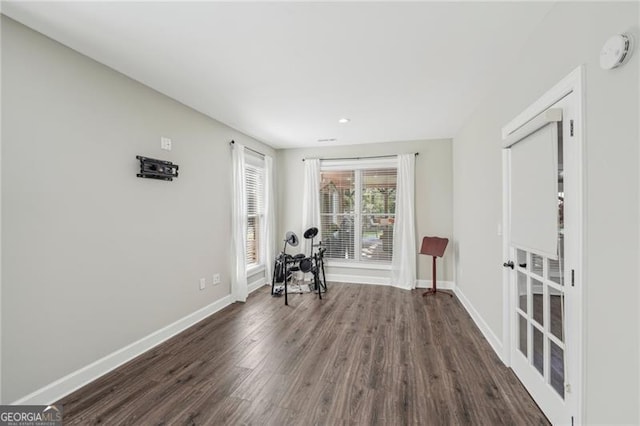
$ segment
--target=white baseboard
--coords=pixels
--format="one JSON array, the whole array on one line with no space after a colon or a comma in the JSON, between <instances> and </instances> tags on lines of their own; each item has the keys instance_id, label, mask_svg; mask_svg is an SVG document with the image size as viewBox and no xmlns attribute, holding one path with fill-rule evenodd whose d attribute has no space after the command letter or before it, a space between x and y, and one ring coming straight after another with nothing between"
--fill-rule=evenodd
<instances>
[{"instance_id":1,"label":"white baseboard","mask_svg":"<svg viewBox=\"0 0 640 426\"><path fill-rule=\"evenodd\" d=\"M41 388L15 401L12 405L48 405L59 400L65 396L149 350L202 320L228 306L233 303L232 296L228 295L221 299L182 318L169 325L146 336L139 340L104 357ZM452 281L438 281L438 288L453 290L482 333L498 356L502 361L503 345L484 320L471 304L462 291ZM389 285L389 279L385 277L379 277L333 274L327 274L327 281L363 284L380 285ZM265 284L266 280L262 279L252 283L249 287L249 292L253 292ZM431 280L417 280L417 288L426 288L431 287Z\"/></svg>"},{"instance_id":2,"label":"white baseboard","mask_svg":"<svg viewBox=\"0 0 640 426\"><path fill-rule=\"evenodd\" d=\"M326 280L332 282L338 282L359 284L382 285L390 285L390 280L388 277L372 276L362 276L347 274L335 274L327 273L326 276Z\"/></svg>"},{"instance_id":3,"label":"white baseboard","mask_svg":"<svg viewBox=\"0 0 640 426\"><path fill-rule=\"evenodd\" d=\"M263 277L248 285L248 292L249 294L255 291L266 284L266 278Z\"/></svg>"},{"instance_id":4,"label":"white baseboard","mask_svg":"<svg viewBox=\"0 0 640 426\"><path fill-rule=\"evenodd\" d=\"M161 329L154 332L133 343L110 354L43 387L15 401L12 405L48 405L59 400L65 396L100 377L179 333L218 311L233 303L232 296L228 295L221 299L190 314Z\"/></svg>"},{"instance_id":5,"label":"white baseboard","mask_svg":"<svg viewBox=\"0 0 640 426\"><path fill-rule=\"evenodd\" d=\"M456 287L454 281L441 281L437 280L436 285L437 289L450 290L455 291ZM432 280L416 280L416 288L432 288Z\"/></svg>"},{"instance_id":6,"label":"white baseboard","mask_svg":"<svg viewBox=\"0 0 640 426\"><path fill-rule=\"evenodd\" d=\"M469 314L485 338L501 360L504 362L503 355L503 345L501 339L499 339L466 297L461 289L455 285L455 282L451 281L437 281L436 285L438 289L449 290L453 290L456 295L465 309ZM417 288L432 288L432 280L417 280Z\"/></svg>"},{"instance_id":7,"label":"white baseboard","mask_svg":"<svg viewBox=\"0 0 640 426\"><path fill-rule=\"evenodd\" d=\"M482 317L466 297L460 288L456 286L455 293L458 298L473 320L502 362L504 363L503 354L503 346L502 342L491 329Z\"/></svg>"},{"instance_id":8,"label":"white baseboard","mask_svg":"<svg viewBox=\"0 0 640 426\"><path fill-rule=\"evenodd\" d=\"M327 281L350 283L376 285L390 285L390 280L388 277L368 276L363 276L347 274L326 274ZM436 281L437 288L447 290L455 290L455 283L452 281ZM432 280L416 280L416 288L432 288Z\"/></svg>"}]
</instances>

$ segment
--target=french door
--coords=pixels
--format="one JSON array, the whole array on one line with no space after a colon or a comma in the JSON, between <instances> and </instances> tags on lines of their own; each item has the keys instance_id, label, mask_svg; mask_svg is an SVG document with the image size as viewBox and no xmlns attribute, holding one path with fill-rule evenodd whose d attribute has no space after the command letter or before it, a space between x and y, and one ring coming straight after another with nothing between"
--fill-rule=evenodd
<instances>
[{"instance_id":1,"label":"french door","mask_svg":"<svg viewBox=\"0 0 640 426\"><path fill-rule=\"evenodd\" d=\"M578 124L578 99L574 93L570 92L518 129L505 144L504 158L505 182L505 253L508 257L505 263L505 286L508 297L506 309L509 328L509 341L508 363L542 410L553 424L578 424L580 413L582 343L581 308L581 294L579 290L581 231L581 197L580 148L577 136Z\"/></svg>"}]
</instances>

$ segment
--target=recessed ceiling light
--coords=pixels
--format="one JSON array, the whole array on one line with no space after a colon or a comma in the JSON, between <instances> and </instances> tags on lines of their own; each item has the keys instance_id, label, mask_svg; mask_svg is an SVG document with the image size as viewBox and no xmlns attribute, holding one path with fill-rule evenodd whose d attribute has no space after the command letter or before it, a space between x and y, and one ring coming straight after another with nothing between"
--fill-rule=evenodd
<instances>
[{"instance_id":1,"label":"recessed ceiling light","mask_svg":"<svg viewBox=\"0 0 640 426\"><path fill-rule=\"evenodd\" d=\"M346 118L341 118L337 121L341 124L345 124L351 121L350 119Z\"/></svg>"},{"instance_id":2,"label":"recessed ceiling light","mask_svg":"<svg viewBox=\"0 0 640 426\"><path fill-rule=\"evenodd\" d=\"M322 139L318 139L318 142L335 142L336 140L336 138L326 138Z\"/></svg>"}]
</instances>

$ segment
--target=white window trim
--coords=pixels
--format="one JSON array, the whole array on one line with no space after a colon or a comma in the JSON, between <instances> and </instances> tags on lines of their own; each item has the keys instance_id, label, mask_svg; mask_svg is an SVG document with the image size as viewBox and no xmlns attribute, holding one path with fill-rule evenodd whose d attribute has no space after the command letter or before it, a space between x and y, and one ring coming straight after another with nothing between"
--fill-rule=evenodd
<instances>
[{"instance_id":1,"label":"white window trim","mask_svg":"<svg viewBox=\"0 0 640 426\"><path fill-rule=\"evenodd\" d=\"M350 262L338 260L327 259L326 262L327 267L336 268L364 269L379 270L391 270L391 262L379 262L381 263L370 261L356 261Z\"/></svg>"},{"instance_id":2,"label":"white window trim","mask_svg":"<svg viewBox=\"0 0 640 426\"><path fill-rule=\"evenodd\" d=\"M249 152L245 156L245 167L250 166L262 170L262 178L265 179L266 168L264 158ZM266 259L264 259L264 253L258 252L258 262L249 264L246 265L246 269L247 277L258 274L266 269ZM247 219L254 216L258 218L260 224L264 224L265 215L264 211L255 215L251 215L247 214ZM258 238L264 238L264 225L260 229L262 235ZM267 190L264 187L263 190ZM263 194L264 197L267 194Z\"/></svg>"},{"instance_id":3,"label":"white window trim","mask_svg":"<svg viewBox=\"0 0 640 426\"><path fill-rule=\"evenodd\" d=\"M253 264L247 266L247 277L251 277L255 275L257 275L264 272L266 268L266 266L264 262Z\"/></svg>"},{"instance_id":4,"label":"white window trim","mask_svg":"<svg viewBox=\"0 0 640 426\"><path fill-rule=\"evenodd\" d=\"M390 157L378 158L348 159L332 160L321 160L320 165L320 171L363 170L385 168L398 168L398 156L388 156ZM378 262L374 261L358 260L347 261L335 259L327 258L326 263L328 267L335 267L357 269L391 270L391 260ZM359 230L361 226L360 222L361 218L360 205L361 200L357 197L353 208L357 213L355 218L354 229ZM356 172L356 187L360 186L359 176ZM358 230L355 239L361 239Z\"/></svg>"},{"instance_id":5,"label":"white window trim","mask_svg":"<svg viewBox=\"0 0 640 426\"><path fill-rule=\"evenodd\" d=\"M384 168L397 168L398 164L397 157L391 157L387 158L356 159L350 160L321 160L320 167L320 171L345 170L360 170Z\"/></svg>"}]
</instances>

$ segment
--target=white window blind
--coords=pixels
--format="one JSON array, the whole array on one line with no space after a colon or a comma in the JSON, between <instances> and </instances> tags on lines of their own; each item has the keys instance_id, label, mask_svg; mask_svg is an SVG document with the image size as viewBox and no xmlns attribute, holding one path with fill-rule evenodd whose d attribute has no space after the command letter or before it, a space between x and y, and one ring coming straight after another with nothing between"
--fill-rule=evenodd
<instances>
[{"instance_id":1,"label":"white window blind","mask_svg":"<svg viewBox=\"0 0 640 426\"><path fill-rule=\"evenodd\" d=\"M264 217L265 212L264 193L264 167L256 165L257 159L252 161L248 160L245 166L245 186L247 214L246 257L246 263L247 267L257 265L262 263L262 254L260 253L261 239L263 235Z\"/></svg>"},{"instance_id":2,"label":"white window blind","mask_svg":"<svg viewBox=\"0 0 640 426\"><path fill-rule=\"evenodd\" d=\"M338 259L357 262L373 262L390 263L393 255L393 230L395 218L395 204L397 173L397 160L356 160L336 162L326 161L321 166L321 184L320 193L322 232L322 240L327 249L325 256L331 259Z\"/></svg>"},{"instance_id":3,"label":"white window blind","mask_svg":"<svg viewBox=\"0 0 640 426\"><path fill-rule=\"evenodd\" d=\"M512 245L557 260L558 254L557 246L559 225L558 214L558 123L553 122L542 127L510 146L511 154L511 239Z\"/></svg>"}]
</instances>

